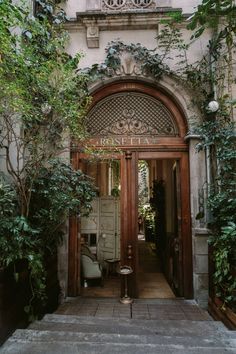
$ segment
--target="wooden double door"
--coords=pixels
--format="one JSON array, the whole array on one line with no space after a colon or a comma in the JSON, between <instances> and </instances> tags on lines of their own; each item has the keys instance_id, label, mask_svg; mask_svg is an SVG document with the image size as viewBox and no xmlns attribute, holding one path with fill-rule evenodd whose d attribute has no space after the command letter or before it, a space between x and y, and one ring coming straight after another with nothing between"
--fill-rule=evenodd
<instances>
[{"instance_id":1,"label":"wooden double door","mask_svg":"<svg viewBox=\"0 0 236 354\"><path fill-rule=\"evenodd\" d=\"M127 264L132 267L134 271L130 278L129 285L130 287L129 292L134 297L139 297L139 289L138 274L139 270L138 247L138 242L137 238L138 230L138 173L137 169L139 160L175 160L177 163L177 169L174 176L175 190L175 204L176 222L174 254L172 261L173 272L171 281L178 291L178 295L187 298L192 298L193 294L192 281L192 240L191 235L190 212L189 183L189 165L187 152L181 152L139 151L126 151L122 157L121 162L121 256L121 260L122 264ZM170 262L170 254L165 254L166 262Z\"/></svg>"},{"instance_id":2,"label":"wooden double door","mask_svg":"<svg viewBox=\"0 0 236 354\"><path fill-rule=\"evenodd\" d=\"M193 298L192 261L192 243L190 217L189 173L188 151L158 151L152 150L140 149L125 150L117 157L120 161L120 198L119 202L120 228L119 240L120 246L119 254L122 265L128 265L132 267L133 272L129 277L129 294L135 298L139 298L139 289L138 274L139 270L138 247L138 166L138 160L166 160L176 160L178 168L175 173L176 195L176 206L177 228L175 239L175 248L176 252L173 266L174 268L174 283L178 287L179 295L188 298ZM80 250L80 239L77 235L81 233L77 221L74 217L70 222L69 257L69 295L72 296L78 295L80 291L80 262L79 258ZM79 154L74 160L79 161Z\"/></svg>"}]
</instances>

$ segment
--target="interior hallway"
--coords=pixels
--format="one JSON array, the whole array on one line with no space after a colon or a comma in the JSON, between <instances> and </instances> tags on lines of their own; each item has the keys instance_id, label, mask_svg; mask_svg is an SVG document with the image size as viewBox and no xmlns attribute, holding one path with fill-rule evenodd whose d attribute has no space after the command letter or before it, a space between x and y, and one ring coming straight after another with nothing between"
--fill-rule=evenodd
<instances>
[{"instance_id":1,"label":"interior hallway","mask_svg":"<svg viewBox=\"0 0 236 354\"><path fill-rule=\"evenodd\" d=\"M141 237L139 237L138 245L139 249L139 272L138 276L139 288L139 299L171 299L175 298L175 296L167 282L163 274L160 269L160 265L156 254L151 243L147 242ZM81 289L81 293L82 297L115 298L120 298L120 278L118 274L112 276L104 277L103 286L101 287L98 281L91 281L88 287L84 288L83 286Z\"/></svg>"},{"instance_id":2,"label":"interior hallway","mask_svg":"<svg viewBox=\"0 0 236 354\"><path fill-rule=\"evenodd\" d=\"M140 235L138 243L139 249L139 269L140 299L134 299L133 304L124 305L117 300L120 296L120 279L118 275L110 276L104 279L104 286L101 287L95 284L86 288L82 288L82 296L75 298L69 298L57 309L56 314L62 315L85 316L91 316L97 318L129 319L146 320L178 320L207 321L212 320L208 313L197 306L195 300L184 300L176 298L168 284L161 270L159 261L153 244L145 241L144 237Z\"/></svg>"},{"instance_id":3,"label":"interior hallway","mask_svg":"<svg viewBox=\"0 0 236 354\"><path fill-rule=\"evenodd\" d=\"M160 261L157 256L155 249L154 244L149 242L145 242L144 238L139 237L138 245L139 251L139 273L138 277L139 285L139 298L147 298L151 299L154 298L159 299L176 298L165 278L164 274L161 272Z\"/></svg>"}]
</instances>

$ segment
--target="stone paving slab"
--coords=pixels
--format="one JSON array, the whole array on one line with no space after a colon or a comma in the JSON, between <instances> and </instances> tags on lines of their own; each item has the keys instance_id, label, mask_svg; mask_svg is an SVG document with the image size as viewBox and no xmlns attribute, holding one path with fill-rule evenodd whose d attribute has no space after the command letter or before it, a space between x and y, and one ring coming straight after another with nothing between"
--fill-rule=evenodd
<instances>
[{"instance_id":1,"label":"stone paving slab","mask_svg":"<svg viewBox=\"0 0 236 354\"><path fill-rule=\"evenodd\" d=\"M48 322L44 321L36 322L30 325L30 329L46 331L48 330L50 331L77 332L89 334L90 333L115 333L120 335L128 333L134 335L170 335L182 337L185 336L198 338L207 334L208 338L216 336L222 338L224 338L227 332L227 338L236 339L236 332L231 332L219 331L219 328L215 327L211 327L204 325L200 326L193 322L186 324L186 322L174 327L168 320L164 324L158 325L152 322L148 324L153 327L148 327L146 323L134 324L119 324L106 318L99 318L103 323L97 321L91 324L86 322L76 323Z\"/></svg>"},{"instance_id":2,"label":"stone paving slab","mask_svg":"<svg viewBox=\"0 0 236 354\"><path fill-rule=\"evenodd\" d=\"M216 321L196 321L186 320L176 321L166 319L161 321L157 320L146 320L123 318L121 322L118 318L111 318L109 317L105 318L81 316L68 315L46 314L42 320L38 323L42 325L44 322L53 324L51 325L55 327L57 322L60 325L80 325L82 329L86 326L86 330L91 331L91 326L96 326L98 331L110 331L116 328L118 332L123 333L128 330L137 331L145 331L145 333L152 332L165 334L171 331L175 334L180 333L184 334L188 333L192 333L196 335L204 333L206 331L210 332L223 331L227 331L227 329L222 322ZM35 325L33 323L31 326ZM234 332L236 336L236 332Z\"/></svg>"},{"instance_id":3,"label":"stone paving slab","mask_svg":"<svg viewBox=\"0 0 236 354\"><path fill-rule=\"evenodd\" d=\"M98 299L88 298L77 298L75 299L69 299L63 304L59 308L55 313L71 315L75 314L78 315L99 317L108 315L112 317L126 318L155 319L164 320L162 319L184 320L188 319L201 321L212 320L211 316L204 310L198 307L195 301L191 300L173 299L155 299L149 300L139 299L135 299L131 305L120 304L119 299L108 299L102 298Z\"/></svg>"}]
</instances>

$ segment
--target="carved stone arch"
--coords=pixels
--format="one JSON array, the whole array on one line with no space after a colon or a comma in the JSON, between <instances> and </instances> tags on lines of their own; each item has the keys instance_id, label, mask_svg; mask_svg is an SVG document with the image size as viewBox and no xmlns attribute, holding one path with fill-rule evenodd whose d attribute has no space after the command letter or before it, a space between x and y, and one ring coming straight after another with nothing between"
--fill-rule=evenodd
<instances>
[{"instance_id":1,"label":"carved stone arch","mask_svg":"<svg viewBox=\"0 0 236 354\"><path fill-rule=\"evenodd\" d=\"M155 102L155 99L159 104L160 110L166 110L166 115L168 122L172 121L172 128L169 130L173 133L167 134L160 134L158 135L179 136L180 138L184 138L189 130L187 121L181 107L178 106L174 99L161 88L161 89L154 85L150 83L138 81L131 79L121 82L113 81L104 85L98 85L91 90L91 94L93 98L92 104L88 116L93 114L96 106L103 102L110 97L110 99L117 97L112 95L133 93L133 95L137 94L144 98L150 97L150 101Z\"/></svg>"}]
</instances>

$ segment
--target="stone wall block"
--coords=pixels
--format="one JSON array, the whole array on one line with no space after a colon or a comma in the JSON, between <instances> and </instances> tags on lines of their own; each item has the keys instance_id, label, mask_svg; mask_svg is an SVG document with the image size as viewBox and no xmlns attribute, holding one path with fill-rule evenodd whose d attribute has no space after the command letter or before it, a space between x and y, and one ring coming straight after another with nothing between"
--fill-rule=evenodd
<instances>
[{"instance_id":1,"label":"stone wall block","mask_svg":"<svg viewBox=\"0 0 236 354\"><path fill-rule=\"evenodd\" d=\"M101 10L101 0L87 0L86 3L86 10L88 11Z\"/></svg>"},{"instance_id":2,"label":"stone wall block","mask_svg":"<svg viewBox=\"0 0 236 354\"><path fill-rule=\"evenodd\" d=\"M207 238L203 237L199 236L201 237L195 237L194 240L194 250L196 255L207 255L208 253L208 245Z\"/></svg>"},{"instance_id":3,"label":"stone wall block","mask_svg":"<svg viewBox=\"0 0 236 354\"><path fill-rule=\"evenodd\" d=\"M208 290L209 280L208 274L195 274L194 277L194 284L197 291Z\"/></svg>"},{"instance_id":4,"label":"stone wall block","mask_svg":"<svg viewBox=\"0 0 236 354\"><path fill-rule=\"evenodd\" d=\"M156 0L156 7L170 7L172 6L171 1L172 0Z\"/></svg>"},{"instance_id":5,"label":"stone wall block","mask_svg":"<svg viewBox=\"0 0 236 354\"><path fill-rule=\"evenodd\" d=\"M208 273L208 255L195 255L194 270L195 273L199 274L204 273Z\"/></svg>"},{"instance_id":6,"label":"stone wall block","mask_svg":"<svg viewBox=\"0 0 236 354\"><path fill-rule=\"evenodd\" d=\"M99 30L98 26L88 26L87 29L87 42L88 48L98 48L99 46Z\"/></svg>"}]
</instances>

